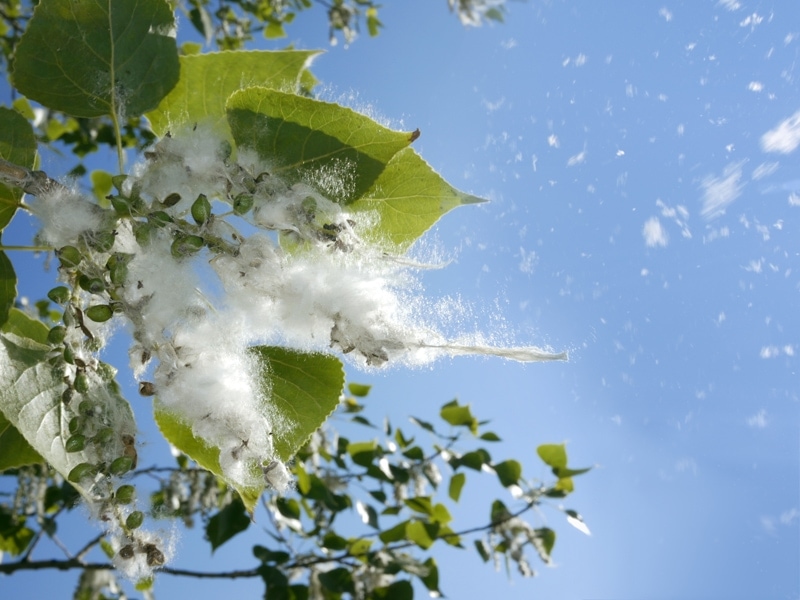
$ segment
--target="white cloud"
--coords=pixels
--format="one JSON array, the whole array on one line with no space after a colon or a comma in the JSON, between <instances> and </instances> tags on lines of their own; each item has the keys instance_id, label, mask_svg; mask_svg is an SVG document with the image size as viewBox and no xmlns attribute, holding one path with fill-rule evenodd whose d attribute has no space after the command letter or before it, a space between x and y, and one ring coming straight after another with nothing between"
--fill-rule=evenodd
<instances>
[{"instance_id":1,"label":"white cloud","mask_svg":"<svg viewBox=\"0 0 800 600\"><path fill-rule=\"evenodd\" d=\"M535 251L526 252L524 248L520 247L520 261L519 268L522 273L532 274L538 261L538 258Z\"/></svg>"},{"instance_id":2,"label":"white cloud","mask_svg":"<svg viewBox=\"0 0 800 600\"><path fill-rule=\"evenodd\" d=\"M800 144L800 111L797 111L791 116L781 122L774 128L762 135L761 140L761 148L766 152L775 152L787 154L795 150Z\"/></svg>"},{"instance_id":3,"label":"white cloud","mask_svg":"<svg viewBox=\"0 0 800 600\"><path fill-rule=\"evenodd\" d=\"M730 11L735 11L741 9L741 3L737 0L720 0L718 3L719 6L721 6Z\"/></svg>"},{"instance_id":4,"label":"white cloud","mask_svg":"<svg viewBox=\"0 0 800 600\"><path fill-rule=\"evenodd\" d=\"M657 246L666 247L668 242L668 236L657 217L651 217L644 225L642 233L645 239L645 242L648 247L655 247Z\"/></svg>"},{"instance_id":5,"label":"white cloud","mask_svg":"<svg viewBox=\"0 0 800 600\"><path fill-rule=\"evenodd\" d=\"M747 418L747 426L758 429L763 429L768 425L767 412L762 408L759 412L752 416Z\"/></svg>"},{"instance_id":6,"label":"white cloud","mask_svg":"<svg viewBox=\"0 0 800 600\"><path fill-rule=\"evenodd\" d=\"M662 7L659 11L659 16L661 16L666 22L670 22L672 20L673 16L672 12L668 9L666 7Z\"/></svg>"},{"instance_id":7,"label":"white cloud","mask_svg":"<svg viewBox=\"0 0 800 600\"><path fill-rule=\"evenodd\" d=\"M701 214L707 220L714 219L724 214L728 206L741 195L743 184L741 184L743 160L726 166L721 176L707 175L701 183L703 194Z\"/></svg>"}]
</instances>

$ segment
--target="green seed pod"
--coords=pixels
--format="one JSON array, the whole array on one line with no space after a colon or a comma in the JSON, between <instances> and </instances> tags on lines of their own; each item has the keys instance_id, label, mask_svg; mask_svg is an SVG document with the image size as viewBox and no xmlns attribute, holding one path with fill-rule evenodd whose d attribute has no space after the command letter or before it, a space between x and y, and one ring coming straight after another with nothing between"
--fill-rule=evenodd
<instances>
[{"instance_id":1,"label":"green seed pod","mask_svg":"<svg viewBox=\"0 0 800 600\"><path fill-rule=\"evenodd\" d=\"M144 514L140 511L134 511L127 517L126 522L126 527L129 529L136 529L142 525L144 518Z\"/></svg>"},{"instance_id":2,"label":"green seed pod","mask_svg":"<svg viewBox=\"0 0 800 600\"><path fill-rule=\"evenodd\" d=\"M59 286L50 290L47 294L48 299L57 304L63 305L69 300L70 296L70 291L67 287L63 286Z\"/></svg>"},{"instance_id":3,"label":"green seed pod","mask_svg":"<svg viewBox=\"0 0 800 600\"><path fill-rule=\"evenodd\" d=\"M77 392L85 395L89 391L89 387L88 378L85 372L80 372L76 374L74 382L74 387Z\"/></svg>"},{"instance_id":4,"label":"green seed pod","mask_svg":"<svg viewBox=\"0 0 800 600\"><path fill-rule=\"evenodd\" d=\"M47 340L49 344L56 345L61 344L65 338L66 334L66 327L58 325L51 328L48 333Z\"/></svg>"},{"instance_id":5,"label":"green seed pod","mask_svg":"<svg viewBox=\"0 0 800 600\"><path fill-rule=\"evenodd\" d=\"M233 201L233 210L235 214L239 215L243 215L250 211L253 206L254 202L253 195L243 193L236 196Z\"/></svg>"},{"instance_id":6,"label":"green seed pod","mask_svg":"<svg viewBox=\"0 0 800 600\"><path fill-rule=\"evenodd\" d=\"M109 274L109 278L112 284L116 286L123 286L127 278L128 270L128 264L131 259L130 255L115 253L108 260L106 264Z\"/></svg>"},{"instance_id":7,"label":"green seed pod","mask_svg":"<svg viewBox=\"0 0 800 600\"><path fill-rule=\"evenodd\" d=\"M167 212L163 211L154 211L148 215L148 221L153 225L158 228L163 227L170 223L174 223L174 220Z\"/></svg>"},{"instance_id":8,"label":"green seed pod","mask_svg":"<svg viewBox=\"0 0 800 600\"><path fill-rule=\"evenodd\" d=\"M82 451L85 447L86 439L84 435L80 434L74 434L66 441L65 446L65 451L68 453L78 452Z\"/></svg>"},{"instance_id":9,"label":"green seed pod","mask_svg":"<svg viewBox=\"0 0 800 600\"><path fill-rule=\"evenodd\" d=\"M92 439L92 442L99 445L103 445L108 443L113 437L114 433L113 429L110 427L104 427L99 430Z\"/></svg>"},{"instance_id":10,"label":"green seed pod","mask_svg":"<svg viewBox=\"0 0 800 600\"><path fill-rule=\"evenodd\" d=\"M232 151L232 147L229 141L223 139L219 144L216 152L217 156L220 160L225 161L231 157Z\"/></svg>"},{"instance_id":11,"label":"green seed pod","mask_svg":"<svg viewBox=\"0 0 800 600\"><path fill-rule=\"evenodd\" d=\"M78 410L81 415L90 416L94 415L95 405L92 401L88 400L83 400L79 405Z\"/></svg>"},{"instance_id":12,"label":"green seed pod","mask_svg":"<svg viewBox=\"0 0 800 600\"><path fill-rule=\"evenodd\" d=\"M113 315L113 308L109 305L95 305L86 309L84 313L86 317L95 322L104 322L109 320Z\"/></svg>"},{"instance_id":13,"label":"green seed pod","mask_svg":"<svg viewBox=\"0 0 800 600\"><path fill-rule=\"evenodd\" d=\"M97 468L93 465L89 463L81 463L72 469L67 476L68 481L75 483L79 483L83 480L94 476L97 472Z\"/></svg>"},{"instance_id":14,"label":"green seed pod","mask_svg":"<svg viewBox=\"0 0 800 600\"><path fill-rule=\"evenodd\" d=\"M79 417L75 417L71 418L68 424L68 430L70 434L74 434L81 428L83 424L83 420Z\"/></svg>"},{"instance_id":15,"label":"green seed pod","mask_svg":"<svg viewBox=\"0 0 800 600\"><path fill-rule=\"evenodd\" d=\"M198 225L202 225L207 222L211 214L211 205L207 198L204 194L199 194L191 208L191 213L193 218Z\"/></svg>"},{"instance_id":16,"label":"green seed pod","mask_svg":"<svg viewBox=\"0 0 800 600\"><path fill-rule=\"evenodd\" d=\"M171 252L174 258L182 258L198 252L203 246L205 242L202 237L194 235L181 235L176 238L171 247Z\"/></svg>"},{"instance_id":17,"label":"green seed pod","mask_svg":"<svg viewBox=\"0 0 800 600\"><path fill-rule=\"evenodd\" d=\"M69 364L74 364L75 362L74 352L71 346L65 345L63 356L65 361Z\"/></svg>"},{"instance_id":18,"label":"green seed pod","mask_svg":"<svg viewBox=\"0 0 800 600\"><path fill-rule=\"evenodd\" d=\"M117 489L114 497L116 502L119 504L128 504L132 502L135 496L135 490L134 486L125 484L121 486Z\"/></svg>"},{"instance_id":19,"label":"green seed pod","mask_svg":"<svg viewBox=\"0 0 800 600\"><path fill-rule=\"evenodd\" d=\"M130 457L122 456L115 459L111 464L109 468L109 472L113 475L120 476L126 473L132 469L133 461Z\"/></svg>"},{"instance_id":20,"label":"green seed pod","mask_svg":"<svg viewBox=\"0 0 800 600\"><path fill-rule=\"evenodd\" d=\"M162 203L165 207L171 207L177 204L181 199L180 193L173 192L164 199Z\"/></svg>"},{"instance_id":21,"label":"green seed pod","mask_svg":"<svg viewBox=\"0 0 800 600\"><path fill-rule=\"evenodd\" d=\"M102 253L110 251L114 244L116 237L115 233L112 231L102 231L97 233L89 239L89 245L95 250Z\"/></svg>"},{"instance_id":22,"label":"green seed pod","mask_svg":"<svg viewBox=\"0 0 800 600\"><path fill-rule=\"evenodd\" d=\"M82 261L82 257L78 249L73 246L64 246L64 247L56 251L56 256L58 257L62 267L68 269L76 267Z\"/></svg>"},{"instance_id":23,"label":"green seed pod","mask_svg":"<svg viewBox=\"0 0 800 600\"><path fill-rule=\"evenodd\" d=\"M134 555L134 548L132 544L128 544L119 549L119 553L120 558L125 559L131 559Z\"/></svg>"},{"instance_id":24,"label":"green seed pod","mask_svg":"<svg viewBox=\"0 0 800 600\"><path fill-rule=\"evenodd\" d=\"M62 393L61 400L64 405L68 405L73 397L74 393L73 388L67 387Z\"/></svg>"},{"instance_id":25,"label":"green seed pod","mask_svg":"<svg viewBox=\"0 0 800 600\"><path fill-rule=\"evenodd\" d=\"M93 294L100 294L104 292L106 287L104 281L99 278L91 278L86 275L82 274L78 277L78 283L81 288L86 291Z\"/></svg>"}]
</instances>

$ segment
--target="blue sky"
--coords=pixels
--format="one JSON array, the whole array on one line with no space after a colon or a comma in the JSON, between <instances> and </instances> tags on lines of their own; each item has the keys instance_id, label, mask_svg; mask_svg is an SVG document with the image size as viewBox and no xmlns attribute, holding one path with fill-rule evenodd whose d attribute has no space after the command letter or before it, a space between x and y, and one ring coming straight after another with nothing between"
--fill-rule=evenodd
<instances>
[{"instance_id":1,"label":"blue sky","mask_svg":"<svg viewBox=\"0 0 800 600\"><path fill-rule=\"evenodd\" d=\"M387 1L380 14L386 26L379 37L332 48L314 63L322 97L381 115L393 126L422 130L415 149L454 185L492 201L449 213L423 242L420 254L435 247L454 260L447 268L423 275L429 296L458 296L475 307L473 322L502 341L541 344L571 352L568 363L528 365L472 357L439 362L432 369L379 373L351 372L351 380L374 384L368 415L377 422L386 414L399 424L411 413L425 418L454 396L467 403L505 440L492 453L521 459L530 478L548 475L534 453L538 443L567 441L572 464L596 468L578 479L566 506L579 510L593 532L590 538L569 526L558 511L544 509L543 518L558 532L554 568L536 565L540 577L527 579L495 572L472 552L441 551L442 590L451 598L715 598L800 598L800 404L798 396L800 225L800 12L794 0L767 2L512 2L504 25L465 30L447 13L445 0ZM156 589L158 597L176 597L180 590L201 599L236 594L255 597L264 592L259 582L199 583L162 577ZM308 49L327 45L323 15L310 12L289 28L290 41ZM468 485L459 518L465 526L483 523L488 499ZM249 544L235 541L217 552L214 568L250 565ZM178 566L207 565L208 549L188 537L181 543ZM4 580L1 587L25 598L39 575ZM153 437L144 454L165 451Z\"/></svg>"}]
</instances>

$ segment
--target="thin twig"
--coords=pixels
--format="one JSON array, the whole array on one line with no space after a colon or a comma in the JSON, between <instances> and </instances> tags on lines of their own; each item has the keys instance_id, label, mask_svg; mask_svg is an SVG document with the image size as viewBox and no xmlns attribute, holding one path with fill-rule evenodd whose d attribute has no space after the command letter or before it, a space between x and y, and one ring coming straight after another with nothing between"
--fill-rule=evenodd
<instances>
[{"instance_id":1,"label":"thin twig","mask_svg":"<svg viewBox=\"0 0 800 600\"><path fill-rule=\"evenodd\" d=\"M46 173L42 171L34 171L7 161L0 157L0 182L21 189L26 193L33 195L38 195L60 189L64 189L63 185L48 177Z\"/></svg>"}]
</instances>

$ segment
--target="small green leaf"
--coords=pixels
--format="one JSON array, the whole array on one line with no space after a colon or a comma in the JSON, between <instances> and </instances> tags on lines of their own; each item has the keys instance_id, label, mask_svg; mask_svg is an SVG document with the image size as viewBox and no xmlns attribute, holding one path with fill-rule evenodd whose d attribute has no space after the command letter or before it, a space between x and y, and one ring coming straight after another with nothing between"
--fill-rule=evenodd
<instances>
[{"instance_id":1,"label":"small green leaf","mask_svg":"<svg viewBox=\"0 0 800 600\"><path fill-rule=\"evenodd\" d=\"M391 528L380 533L379 538L384 544L388 544L406 539L406 529L410 521L404 521Z\"/></svg>"},{"instance_id":2,"label":"small green leaf","mask_svg":"<svg viewBox=\"0 0 800 600\"><path fill-rule=\"evenodd\" d=\"M321 584L327 589L337 594L344 593L355 593L355 588L350 570L344 567L340 567L319 573L318 577Z\"/></svg>"},{"instance_id":3,"label":"small green leaf","mask_svg":"<svg viewBox=\"0 0 800 600\"><path fill-rule=\"evenodd\" d=\"M566 468L567 464L567 456L565 446L564 444L546 444L538 446L537 453L546 464L554 468Z\"/></svg>"},{"instance_id":4,"label":"small green leaf","mask_svg":"<svg viewBox=\"0 0 800 600\"><path fill-rule=\"evenodd\" d=\"M413 600L413 587L410 581L406 580L400 580L392 583L388 586L374 589L372 592L371 597L377 600Z\"/></svg>"},{"instance_id":5,"label":"small green leaf","mask_svg":"<svg viewBox=\"0 0 800 600\"><path fill-rule=\"evenodd\" d=\"M331 550L343 550L348 547L348 543L346 539L330 531L325 534L321 542L322 547Z\"/></svg>"},{"instance_id":6,"label":"small green leaf","mask_svg":"<svg viewBox=\"0 0 800 600\"><path fill-rule=\"evenodd\" d=\"M534 531L534 545L541 559L548 565L551 561L550 556L556 540L556 535L554 531L548 528L540 528L535 530Z\"/></svg>"},{"instance_id":7,"label":"small green leaf","mask_svg":"<svg viewBox=\"0 0 800 600\"><path fill-rule=\"evenodd\" d=\"M77 4L70 0L50 0L38 4L16 49L12 77L14 86L26 96L48 107L75 116L89 118L110 115L137 116L156 107L178 80L179 68L176 40L170 33L174 27L172 10L165 0L139 0L132 2L101 0L88 0Z\"/></svg>"},{"instance_id":8,"label":"small green leaf","mask_svg":"<svg viewBox=\"0 0 800 600\"><path fill-rule=\"evenodd\" d=\"M281 564L289 560L291 557L289 553L282 551L273 551L259 545L253 546L253 555L259 560L264 563L271 562L277 564Z\"/></svg>"},{"instance_id":9,"label":"small green leaf","mask_svg":"<svg viewBox=\"0 0 800 600\"><path fill-rule=\"evenodd\" d=\"M493 465L492 466L497 474L502 486L507 487L517 484L522 474L522 468L520 463L515 460L508 460L501 463Z\"/></svg>"},{"instance_id":10,"label":"small green leaf","mask_svg":"<svg viewBox=\"0 0 800 600\"><path fill-rule=\"evenodd\" d=\"M476 549L484 562L488 562L491 557L490 551L488 546L484 540L481 539L473 541Z\"/></svg>"},{"instance_id":11,"label":"small green leaf","mask_svg":"<svg viewBox=\"0 0 800 600\"><path fill-rule=\"evenodd\" d=\"M439 587L439 576L438 565L433 557L429 557L423 564L427 570L427 574L423 576L418 576L430 593L430 596L438 598L443 596Z\"/></svg>"},{"instance_id":12,"label":"small green leaf","mask_svg":"<svg viewBox=\"0 0 800 600\"><path fill-rule=\"evenodd\" d=\"M403 500L404 504L412 510L427 515L433 515L433 505L430 497L421 497L421 496Z\"/></svg>"},{"instance_id":13,"label":"small green leaf","mask_svg":"<svg viewBox=\"0 0 800 600\"><path fill-rule=\"evenodd\" d=\"M480 435L479 439L486 441L497 442L501 441L501 438L494 433L492 432L487 432Z\"/></svg>"},{"instance_id":14,"label":"small green leaf","mask_svg":"<svg viewBox=\"0 0 800 600\"><path fill-rule=\"evenodd\" d=\"M354 396L359 397L366 397L368 394L372 386L370 385L354 383L349 383L348 388L349 392Z\"/></svg>"},{"instance_id":15,"label":"small green leaf","mask_svg":"<svg viewBox=\"0 0 800 600\"><path fill-rule=\"evenodd\" d=\"M92 184L92 191L99 205L103 207L109 207L109 201L107 198L111 192L113 187L112 176L109 172L101 170L94 170L90 173L90 177Z\"/></svg>"},{"instance_id":16,"label":"small green leaf","mask_svg":"<svg viewBox=\"0 0 800 600\"><path fill-rule=\"evenodd\" d=\"M377 444L374 440L367 442L352 443L347 445L347 451L355 464L365 467L368 467L378 455L377 450Z\"/></svg>"},{"instance_id":17,"label":"small green leaf","mask_svg":"<svg viewBox=\"0 0 800 600\"><path fill-rule=\"evenodd\" d=\"M242 500L237 498L235 499L210 519L206 527L206 536L210 543L213 551L237 534L247 529L251 522Z\"/></svg>"},{"instance_id":18,"label":"small green leaf","mask_svg":"<svg viewBox=\"0 0 800 600\"><path fill-rule=\"evenodd\" d=\"M461 491L466 481L466 475L463 473L455 473L451 478L448 492L449 496L453 501L458 502L460 497Z\"/></svg>"},{"instance_id":19,"label":"small green leaf","mask_svg":"<svg viewBox=\"0 0 800 600\"><path fill-rule=\"evenodd\" d=\"M424 550L432 546L435 540L430 536L425 526L425 524L420 521L410 521L406 528L406 535L407 539L413 542Z\"/></svg>"},{"instance_id":20,"label":"small green leaf","mask_svg":"<svg viewBox=\"0 0 800 600\"><path fill-rule=\"evenodd\" d=\"M0 328L8 319L10 310L13 306L16 298L17 289L16 291L17 278L11 262L5 252L0 251Z\"/></svg>"},{"instance_id":21,"label":"small green leaf","mask_svg":"<svg viewBox=\"0 0 800 600\"><path fill-rule=\"evenodd\" d=\"M478 428L478 421L472 414L469 405L462 406L458 404L457 400L453 400L443 406L440 412L441 418L451 425L456 426L463 426L468 427L473 434L477 434Z\"/></svg>"}]
</instances>

